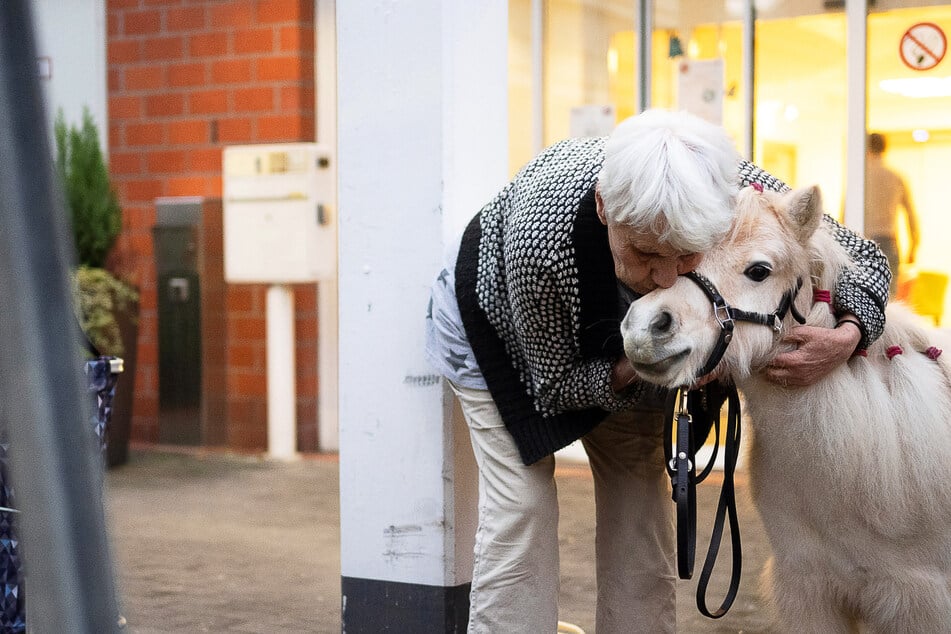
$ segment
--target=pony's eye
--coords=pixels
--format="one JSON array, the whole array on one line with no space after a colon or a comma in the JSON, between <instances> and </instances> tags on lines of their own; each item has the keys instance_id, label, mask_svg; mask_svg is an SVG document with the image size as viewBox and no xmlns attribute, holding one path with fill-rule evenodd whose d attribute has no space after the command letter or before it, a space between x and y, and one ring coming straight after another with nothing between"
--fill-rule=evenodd
<instances>
[{"instance_id":1,"label":"pony's eye","mask_svg":"<svg viewBox=\"0 0 951 634\"><path fill-rule=\"evenodd\" d=\"M743 273L754 282L761 282L770 276L772 269L767 263L758 262L750 265Z\"/></svg>"}]
</instances>

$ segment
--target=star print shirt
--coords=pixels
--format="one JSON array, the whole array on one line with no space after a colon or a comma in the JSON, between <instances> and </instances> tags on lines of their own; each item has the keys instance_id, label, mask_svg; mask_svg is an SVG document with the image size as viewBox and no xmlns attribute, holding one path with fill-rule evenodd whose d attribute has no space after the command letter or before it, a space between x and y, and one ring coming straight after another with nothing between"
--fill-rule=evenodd
<instances>
[{"instance_id":1,"label":"star print shirt","mask_svg":"<svg viewBox=\"0 0 951 634\"><path fill-rule=\"evenodd\" d=\"M484 390L488 388L464 331L455 293L455 265L461 238L461 234L448 249L444 259L444 265L432 287L426 322L426 347L425 351L428 361L437 372L455 384L463 387Z\"/></svg>"}]
</instances>

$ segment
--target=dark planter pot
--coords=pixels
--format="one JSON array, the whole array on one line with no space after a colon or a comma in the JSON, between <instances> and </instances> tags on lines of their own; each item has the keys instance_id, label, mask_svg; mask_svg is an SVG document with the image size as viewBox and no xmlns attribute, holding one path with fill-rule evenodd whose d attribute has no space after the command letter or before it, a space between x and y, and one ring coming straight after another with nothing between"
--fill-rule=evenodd
<instances>
[{"instance_id":1,"label":"dark planter pot","mask_svg":"<svg viewBox=\"0 0 951 634\"><path fill-rule=\"evenodd\" d=\"M109 468L128 463L129 443L134 397L134 383L136 371L136 362L138 323L138 304L134 304L127 312L116 315L124 350L122 357L125 369L117 381L112 413L106 432L107 443L106 452L106 463Z\"/></svg>"}]
</instances>

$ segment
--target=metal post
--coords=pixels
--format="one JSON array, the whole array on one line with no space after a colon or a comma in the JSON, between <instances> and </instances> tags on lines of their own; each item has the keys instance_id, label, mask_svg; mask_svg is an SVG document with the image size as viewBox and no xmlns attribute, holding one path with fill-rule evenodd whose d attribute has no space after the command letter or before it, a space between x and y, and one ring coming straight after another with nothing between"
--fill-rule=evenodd
<instances>
[{"instance_id":1,"label":"metal post","mask_svg":"<svg viewBox=\"0 0 951 634\"><path fill-rule=\"evenodd\" d=\"M847 108L845 224L852 229L862 230L864 223L866 121L867 33L867 0L846 0L847 58Z\"/></svg>"},{"instance_id":2,"label":"metal post","mask_svg":"<svg viewBox=\"0 0 951 634\"><path fill-rule=\"evenodd\" d=\"M273 284L268 287L266 298L267 364L267 407L268 455L272 458L287 460L297 456L295 331L294 325L294 291L290 285Z\"/></svg>"},{"instance_id":3,"label":"metal post","mask_svg":"<svg viewBox=\"0 0 951 634\"><path fill-rule=\"evenodd\" d=\"M117 630L117 602L101 496L100 460L90 428L91 404L83 397L82 366L76 321L73 315L69 271L74 259L62 198L54 183L44 106L36 75L36 49L29 0L8 0L0 4L0 166L0 299L0 395L10 438L11 477L19 499L21 540L28 569L28 617L30 630L38 632L104 633Z\"/></svg>"},{"instance_id":4,"label":"metal post","mask_svg":"<svg viewBox=\"0 0 951 634\"><path fill-rule=\"evenodd\" d=\"M743 146L743 157L750 161L754 161L755 141L755 30L756 11L753 0L745 0L743 15L742 77L742 84L745 88L743 92L745 135Z\"/></svg>"},{"instance_id":5,"label":"metal post","mask_svg":"<svg viewBox=\"0 0 951 634\"><path fill-rule=\"evenodd\" d=\"M544 74L545 16L543 0L531 0L531 31L530 36L531 44L532 108L532 143L533 153L538 153L544 148L545 136L545 110L544 97L545 81Z\"/></svg>"},{"instance_id":6,"label":"metal post","mask_svg":"<svg viewBox=\"0 0 951 634\"><path fill-rule=\"evenodd\" d=\"M651 108L651 89L652 79L651 70L652 58L653 4L653 0L638 0L635 2L637 17L636 25L637 29L637 54L636 79L638 87L637 104L639 113Z\"/></svg>"}]
</instances>

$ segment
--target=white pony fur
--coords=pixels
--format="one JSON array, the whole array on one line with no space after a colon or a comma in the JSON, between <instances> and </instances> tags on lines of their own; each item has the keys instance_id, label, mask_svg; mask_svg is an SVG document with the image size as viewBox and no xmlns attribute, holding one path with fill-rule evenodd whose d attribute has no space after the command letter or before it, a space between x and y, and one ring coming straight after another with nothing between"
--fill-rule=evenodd
<instances>
[{"instance_id":1,"label":"white pony fur","mask_svg":"<svg viewBox=\"0 0 951 634\"><path fill-rule=\"evenodd\" d=\"M849 632L861 627L870 632L951 632L951 373L951 337L927 325L902 305L891 304L884 335L869 347L867 357L855 356L813 386L789 389L765 380L761 371L779 351L781 334L764 325L737 322L734 337L715 373L723 380L732 380L743 393L746 406L747 461L752 493L774 552L764 571L765 585L780 628L792 632ZM738 197L736 222L726 241L705 255L698 271L709 278L732 307L766 313L775 310L783 293L803 280L796 304L811 326L833 327L836 321L827 303L813 303L813 288L834 290L835 280L851 265L848 255L832 235L833 224L822 219L820 190L811 187L783 194L744 189ZM708 299L692 281L681 277L672 288L653 292L633 303L621 326L627 356L644 379L670 387L690 384L705 362L720 330ZM759 283L743 273L754 262L768 262L773 274ZM934 360L925 353L931 345L947 352ZM903 353L887 358L890 346L901 346ZM783 327L796 325L787 314Z\"/></svg>"}]
</instances>

